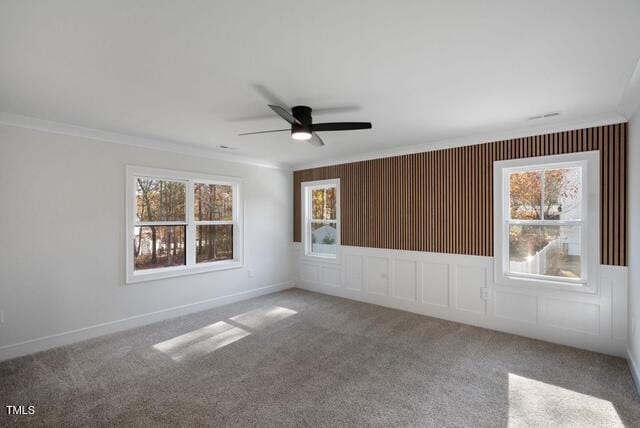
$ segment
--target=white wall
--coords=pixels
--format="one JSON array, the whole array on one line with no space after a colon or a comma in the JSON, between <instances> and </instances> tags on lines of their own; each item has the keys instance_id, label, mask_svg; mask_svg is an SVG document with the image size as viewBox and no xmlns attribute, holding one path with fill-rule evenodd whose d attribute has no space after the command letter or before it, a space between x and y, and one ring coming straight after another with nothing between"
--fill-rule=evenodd
<instances>
[{"instance_id":1,"label":"white wall","mask_svg":"<svg viewBox=\"0 0 640 428\"><path fill-rule=\"evenodd\" d=\"M311 290L488 328L619 356L625 356L627 343L627 267L600 266L597 281L597 294L527 287L503 286L494 283L493 257L485 257L342 246L339 260L335 263L305 256L300 243L293 243L297 261L298 286Z\"/></svg>"},{"instance_id":2,"label":"white wall","mask_svg":"<svg viewBox=\"0 0 640 428\"><path fill-rule=\"evenodd\" d=\"M4 321L0 326L0 360L6 358L191 311L198 310L292 285L291 233L291 171L179 155L171 153L0 125L0 309L4 314ZM242 177L244 197L245 268L200 274L125 286L125 217L125 164L129 164ZM247 268L255 270L254 278L248 278Z\"/></svg>"},{"instance_id":3,"label":"white wall","mask_svg":"<svg viewBox=\"0 0 640 428\"><path fill-rule=\"evenodd\" d=\"M637 385L640 391L640 218L638 214L640 210L640 108L629 122L628 191L629 203L628 207L629 229L629 255L628 259L629 271L629 359Z\"/></svg>"}]
</instances>

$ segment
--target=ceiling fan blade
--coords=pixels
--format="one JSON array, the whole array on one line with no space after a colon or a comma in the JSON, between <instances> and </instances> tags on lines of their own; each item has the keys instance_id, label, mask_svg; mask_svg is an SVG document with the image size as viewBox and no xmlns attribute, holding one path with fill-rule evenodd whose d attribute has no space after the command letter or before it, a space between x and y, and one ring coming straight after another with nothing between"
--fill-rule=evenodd
<instances>
[{"instance_id":1,"label":"ceiling fan blade","mask_svg":"<svg viewBox=\"0 0 640 428\"><path fill-rule=\"evenodd\" d=\"M270 108L286 121L291 124L295 124L302 125L291 113L282 107L275 105L269 105Z\"/></svg>"},{"instance_id":2,"label":"ceiling fan blade","mask_svg":"<svg viewBox=\"0 0 640 428\"><path fill-rule=\"evenodd\" d=\"M270 104L282 106L286 109L289 109L288 105L273 92L269 88L262 84L258 83L254 83L252 86L256 91L260 93L265 100Z\"/></svg>"},{"instance_id":3,"label":"ceiling fan blade","mask_svg":"<svg viewBox=\"0 0 640 428\"><path fill-rule=\"evenodd\" d=\"M317 132L332 131L344 131L351 130L368 129L372 128L372 124L369 122L332 122L328 123L318 123L312 125L313 131Z\"/></svg>"},{"instance_id":4,"label":"ceiling fan blade","mask_svg":"<svg viewBox=\"0 0 640 428\"><path fill-rule=\"evenodd\" d=\"M321 147L325 145L322 139L314 132L312 134L312 138L307 141L312 145L317 147Z\"/></svg>"},{"instance_id":5,"label":"ceiling fan blade","mask_svg":"<svg viewBox=\"0 0 640 428\"><path fill-rule=\"evenodd\" d=\"M348 106L326 107L317 108L313 108L313 115L324 114L332 114L345 113L349 113L361 110L359 106L350 105Z\"/></svg>"},{"instance_id":6,"label":"ceiling fan blade","mask_svg":"<svg viewBox=\"0 0 640 428\"><path fill-rule=\"evenodd\" d=\"M286 129L271 130L263 131L251 132L241 133L237 135L239 136L252 135L258 134L271 133L276 132L291 131L290 127Z\"/></svg>"}]
</instances>

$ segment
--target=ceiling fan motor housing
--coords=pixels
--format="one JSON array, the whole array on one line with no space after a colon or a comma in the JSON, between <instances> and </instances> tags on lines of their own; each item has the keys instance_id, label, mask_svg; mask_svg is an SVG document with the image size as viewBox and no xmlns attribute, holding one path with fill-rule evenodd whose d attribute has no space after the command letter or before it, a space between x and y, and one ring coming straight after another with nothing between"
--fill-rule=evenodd
<instances>
[{"instance_id":1,"label":"ceiling fan motor housing","mask_svg":"<svg viewBox=\"0 0 640 428\"><path fill-rule=\"evenodd\" d=\"M312 118L311 116L312 108L307 106L296 106L292 108L292 115L299 121L301 125L294 123L292 126L291 133L293 134L297 132L312 132Z\"/></svg>"}]
</instances>

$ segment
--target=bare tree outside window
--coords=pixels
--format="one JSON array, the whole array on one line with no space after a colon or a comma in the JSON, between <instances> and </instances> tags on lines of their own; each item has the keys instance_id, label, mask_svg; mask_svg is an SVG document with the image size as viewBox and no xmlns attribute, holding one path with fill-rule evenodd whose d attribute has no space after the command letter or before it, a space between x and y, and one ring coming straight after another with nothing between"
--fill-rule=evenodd
<instances>
[{"instance_id":1,"label":"bare tree outside window","mask_svg":"<svg viewBox=\"0 0 640 428\"><path fill-rule=\"evenodd\" d=\"M229 260L234 258L233 247L233 187L229 185L200 183L194 183L194 212L196 224L196 263L200 263L223 260Z\"/></svg>"},{"instance_id":2,"label":"bare tree outside window","mask_svg":"<svg viewBox=\"0 0 640 428\"><path fill-rule=\"evenodd\" d=\"M186 242L186 222L185 209L186 187L184 182L154 179L155 178L136 177L136 224L134 236L134 255L135 269L140 270L182 265L186 264L185 254Z\"/></svg>"}]
</instances>

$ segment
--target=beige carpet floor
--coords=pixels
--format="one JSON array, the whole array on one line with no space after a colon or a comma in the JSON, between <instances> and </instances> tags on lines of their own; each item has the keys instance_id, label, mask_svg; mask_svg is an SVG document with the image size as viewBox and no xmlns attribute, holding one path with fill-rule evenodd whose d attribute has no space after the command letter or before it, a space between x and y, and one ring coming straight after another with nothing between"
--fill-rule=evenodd
<instances>
[{"instance_id":1,"label":"beige carpet floor","mask_svg":"<svg viewBox=\"0 0 640 428\"><path fill-rule=\"evenodd\" d=\"M0 425L99 426L384 426L483 427L520 426L640 426L640 400L634 390L627 362L618 358L371 305L294 289L9 361L0 364ZM34 416L6 416L5 404L36 406Z\"/></svg>"}]
</instances>

